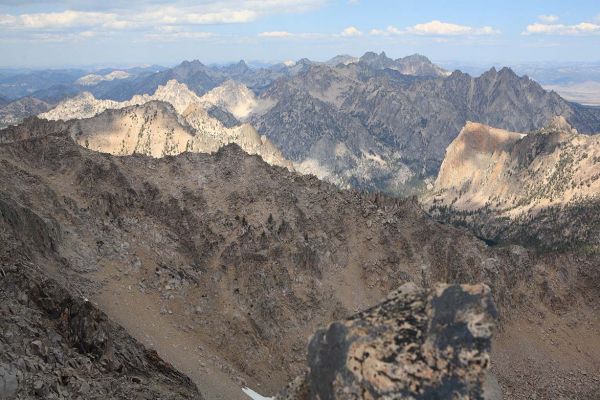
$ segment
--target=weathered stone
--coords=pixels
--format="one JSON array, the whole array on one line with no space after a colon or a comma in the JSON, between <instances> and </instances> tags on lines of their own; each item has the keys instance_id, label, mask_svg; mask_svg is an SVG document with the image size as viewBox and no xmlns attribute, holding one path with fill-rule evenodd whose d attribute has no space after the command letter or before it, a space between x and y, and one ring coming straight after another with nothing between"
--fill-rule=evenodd
<instances>
[{"instance_id":1,"label":"weathered stone","mask_svg":"<svg viewBox=\"0 0 600 400\"><path fill-rule=\"evenodd\" d=\"M430 290L417 288L414 284L407 284L391 294L382 304L357 314L345 321L334 322L326 329L319 330L313 337L309 345L309 367L305 376L297 379L279 394L277 399L319 399L323 400L348 399L437 399L445 398L483 399L484 392L483 387L489 365L491 340L495 325L496 311L488 286L482 285L437 285Z\"/></svg>"},{"instance_id":2,"label":"weathered stone","mask_svg":"<svg viewBox=\"0 0 600 400\"><path fill-rule=\"evenodd\" d=\"M15 397L17 393L18 384L17 379L17 374L15 369L7 365L0 364L0 399L11 399Z\"/></svg>"},{"instance_id":3,"label":"weathered stone","mask_svg":"<svg viewBox=\"0 0 600 400\"><path fill-rule=\"evenodd\" d=\"M16 312L10 315L0 315L0 326L4 332L15 332L10 335L0 334L0 400L18 398L68 399L83 398L110 398L108 394L116 391L124 398L148 398L199 399L203 398L189 378L178 372L159 358L156 352L146 349L119 326L114 323L92 303L79 296L74 296L61 284L40 274L36 269L31 269L24 265L15 270L5 269L5 274L0 281L0 302L14 307ZM29 300L27 306L20 302L19 294L25 294ZM140 385L131 385L130 376L139 380ZM152 386L145 385L149 380L153 382ZM9 366L7 359L12 360Z\"/></svg>"}]
</instances>

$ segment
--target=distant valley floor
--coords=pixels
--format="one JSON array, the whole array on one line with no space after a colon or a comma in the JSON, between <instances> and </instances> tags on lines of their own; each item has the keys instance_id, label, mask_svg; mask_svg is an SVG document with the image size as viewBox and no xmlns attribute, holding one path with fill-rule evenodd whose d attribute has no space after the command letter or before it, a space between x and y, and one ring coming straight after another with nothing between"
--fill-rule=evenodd
<instances>
[{"instance_id":1,"label":"distant valley floor","mask_svg":"<svg viewBox=\"0 0 600 400\"><path fill-rule=\"evenodd\" d=\"M556 92L561 96L567 100L590 106L600 106L600 82L594 81L570 84L548 85L541 85L547 90L552 90Z\"/></svg>"}]
</instances>

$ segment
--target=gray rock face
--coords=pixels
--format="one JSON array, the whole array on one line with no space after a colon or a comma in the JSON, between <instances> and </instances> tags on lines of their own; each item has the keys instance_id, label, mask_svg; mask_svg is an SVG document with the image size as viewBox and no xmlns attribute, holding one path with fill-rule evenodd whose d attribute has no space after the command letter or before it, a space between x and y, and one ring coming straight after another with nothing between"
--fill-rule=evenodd
<instances>
[{"instance_id":1,"label":"gray rock face","mask_svg":"<svg viewBox=\"0 0 600 400\"><path fill-rule=\"evenodd\" d=\"M41 398L47 399L74 398L203 399L194 384L185 376L160 359L155 351L148 350L127 334L125 330L111 321L91 303L82 298L73 296L57 282L39 274L37 270L28 264L6 265L2 264L0 286L0 399L18 399Z\"/></svg>"},{"instance_id":2,"label":"gray rock face","mask_svg":"<svg viewBox=\"0 0 600 400\"><path fill-rule=\"evenodd\" d=\"M444 77L451 74L433 63L426 57L418 54L408 56L394 60L390 58L383 52L379 54L372 52L366 52L359 60L360 63L376 69L390 69L395 70L405 75L437 77Z\"/></svg>"},{"instance_id":3,"label":"gray rock face","mask_svg":"<svg viewBox=\"0 0 600 400\"><path fill-rule=\"evenodd\" d=\"M47 111L51 106L47 102L31 97L25 97L18 100L2 105L0 101L0 128L11 125L15 125L21 122L25 118Z\"/></svg>"},{"instance_id":4,"label":"gray rock face","mask_svg":"<svg viewBox=\"0 0 600 400\"><path fill-rule=\"evenodd\" d=\"M315 334L309 345L309 368L305 376L298 379L282 392L276 399L445 399L456 398L483 399L492 335L495 325L496 311L489 288L484 285L437 285L431 290L418 289L414 284L406 284L390 295L384 302L345 321L336 322Z\"/></svg>"},{"instance_id":5,"label":"gray rock face","mask_svg":"<svg viewBox=\"0 0 600 400\"><path fill-rule=\"evenodd\" d=\"M18 386L16 370L15 370L9 365L4 364L0 364L0 399L11 399L15 397L17 393L17 388Z\"/></svg>"},{"instance_id":6,"label":"gray rock face","mask_svg":"<svg viewBox=\"0 0 600 400\"><path fill-rule=\"evenodd\" d=\"M292 78L276 82L262 96L278 103L266 113L254 118L253 125L274 142L287 158L297 162L315 160L333 175L347 183L365 189L375 189L389 192L408 189L412 177L419 179L436 176L444 156L445 150L468 120L515 131L528 131L544 127L555 115L562 115L581 133L600 131L600 112L567 102L554 92L546 92L540 85L526 77L519 77L507 67L499 71L493 69L476 78L457 71L446 77L422 77L408 76L391 69L380 69L395 61L373 54L367 55L358 63L333 67L321 65L312 65ZM374 161L369 168L357 168L364 159ZM411 173L407 174L401 170L406 166ZM348 152L341 152L342 146Z\"/></svg>"}]
</instances>

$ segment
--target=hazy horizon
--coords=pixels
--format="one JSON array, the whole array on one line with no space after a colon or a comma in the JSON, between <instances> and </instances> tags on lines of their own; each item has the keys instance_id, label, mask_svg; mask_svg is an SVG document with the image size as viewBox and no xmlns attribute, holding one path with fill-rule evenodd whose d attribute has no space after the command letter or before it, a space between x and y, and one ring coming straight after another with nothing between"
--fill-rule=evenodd
<instances>
[{"instance_id":1,"label":"hazy horizon","mask_svg":"<svg viewBox=\"0 0 600 400\"><path fill-rule=\"evenodd\" d=\"M107 62L72 64L42 65L37 66L15 65L15 66L0 64L0 71L17 70L55 70L68 69L97 70L108 68L119 68L124 69L148 67L154 66L165 68L172 68L186 61L190 62L197 60L208 66L225 66L235 64L243 61L251 68L256 67L271 66L288 61L298 62L302 59L307 58L314 62L325 62L337 56L345 55L359 58L365 53L355 54L341 53L318 59L303 57L295 59L276 59L270 60L234 58L227 60L210 62L191 55L169 63L149 62L141 62L121 63L117 61L113 62ZM447 69L451 67L466 67L488 69L493 67L536 66L540 67L583 66L600 66L600 59L589 61L554 61L544 60L524 62L518 61L482 61L454 59L435 59L421 52L401 54L393 54L384 49L378 50L368 50L379 54L383 51L390 58L395 59L417 54L427 57L434 63Z\"/></svg>"},{"instance_id":2,"label":"hazy horizon","mask_svg":"<svg viewBox=\"0 0 600 400\"><path fill-rule=\"evenodd\" d=\"M416 0L395 1L335 0L204 0L200 2L151 0L132 2L112 0L102 2L41 0L31 1L0 0L0 51L3 55L1 66L7 68L54 68L72 66L152 64L171 66L184 60L198 59L207 64L224 64L242 59L272 62L305 58L322 61L338 54L360 55L367 51L384 51L393 58L416 53L422 54L439 63L498 65L563 62L600 63L596 49L600 47L600 5L590 0L578 0L567 3L558 0L490 3L482 7L480 2L473 0L456 1L434 0L425 8Z\"/></svg>"}]
</instances>

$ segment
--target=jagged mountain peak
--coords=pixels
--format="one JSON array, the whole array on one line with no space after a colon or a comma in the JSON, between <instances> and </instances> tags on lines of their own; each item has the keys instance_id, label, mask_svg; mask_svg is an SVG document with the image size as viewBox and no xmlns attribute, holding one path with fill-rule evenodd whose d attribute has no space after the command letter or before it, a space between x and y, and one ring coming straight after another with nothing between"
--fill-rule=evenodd
<instances>
[{"instance_id":1,"label":"jagged mountain peak","mask_svg":"<svg viewBox=\"0 0 600 400\"><path fill-rule=\"evenodd\" d=\"M230 108L240 114L249 113L260 104L253 92L243 85L232 81L227 81L224 86L216 89L201 99L184 84L171 79L164 85L159 86L153 95L137 95L128 101L120 102L108 100L99 100L89 93L63 102L54 109L44 114L40 114L40 118L65 121L74 120L74 125L70 125L75 140L89 148L99 151L120 155L139 153L157 157L178 154L184 151L201 152L213 152L225 144L236 143L250 154L258 154L269 163L291 168L291 164L287 162L279 150L270 142L263 138L249 125L236 126L229 128L208 113L207 105L217 105Z\"/></svg>"},{"instance_id":2,"label":"jagged mountain peak","mask_svg":"<svg viewBox=\"0 0 600 400\"><path fill-rule=\"evenodd\" d=\"M382 52L378 54L375 52L369 51L359 58L359 62L367 64L383 63L385 64L395 61L387 57L386 53L382 51Z\"/></svg>"},{"instance_id":3,"label":"jagged mountain peak","mask_svg":"<svg viewBox=\"0 0 600 400\"><path fill-rule=\"evenodd\" d=\"M339 65L341 64L345 65L352 64L359 61L359 58L346 54L341 54L343 55L338 55L330 59L323 64L334 67Z\"/></svg>"},{"instance_id":4,"label":"jagged mountain peak","mask_svg":"<svg viewBox=\"0 0 600 400\"><path fill-rule=\"evenodd\" d=\"M519 76L516 72L509 67L503 67L498 69L493 65L489 70L485 71L481 76L483 78L492 78L507 79L511 79L518 80L524 78Z\"/></svg>"},{"instance_id":5,"label":"jagged mountain peak","mask_svg":"<svg viewBox=\"0 0 600 400\"><path fill-rule=\"evenodd\" d=\"M383 58L388 58L385 52L386 51L383 51L379 53L372 51L367 51L359 58L364 59Z\"/></svg>"},{"instance_id":6,"label":"jagged mountain peak","mask_svg":"<svg viewBox=\"0 0 600 400\"><path fill-rule=\"evenodd\" d=\"M241 83L233 80L228 80L207 93L199 100L208 107L213 106L219 107L229 112L239 120L246 120L250 115L262 112L269 107L270 102L258 98L248 87Z\"/></svg>"},{"instance_id":7,"label":"jagged mountain peak","mask_svg":"<svg viewBox=\"0 0 600 400\"><path fill-rule=\"evenodd\" d=\"M378 54L374 52L367 52L359 59L359 63L375 69L393 69L405 75L437 77L444 77L450 75L449 72L434 64L426 57L419 54L415 54L394 60L388 57L386 53L382 52Z\"/></svg>"},{"instance_id":8,"label":"jagged mountain peak","mask_svg":"<svg viewBox=\"0 0 600 400\"><path fill-rule=\"evenodd\" d=\"M397 59L399 60L405 60L410 61L408 60L416 61L431 62L429 58L421 54L417 53L410 55Z\"/></svg>"},{"instance_id":9,"label":"jagged mountain peak","mask_svg":"<svg viewBox=\"0 0 600 400\"><path fill-rule=\"evenodd\" d=\"M156 99L166 101L174 106L178 113L182 113L190 104L197 103L201 100L197 95L188 88L188 86L175 80L170 80L164 85L159 86L153 95L149 97L147 96L134 96L131 101L134 103L142 103L151 99Z\"/></svg>"},{"instance_id":10,"label":"jagged mountain peak","mask_svg":"<svg viewBox=\"0 0 600 400\"><path fill-rule=\"evenodd\" d=\"M242 59L236 63L230 65L229 68L233 70L240 71L246 71L250 69L250 68L245 61L245 60Z\"/></svg>"},{"instance_id":11,"label":"jagged mountain peak","mask_svg":"<svg viewBox=\"0 0 600 400\"><path fill-rule=\"evenodd\" d=\"M498 71L498 75L501 77L511 78L516 79L521 79L521 77L513 70L509 67L505 67L507 66L503 67Z\"/></svg>"},{"instance_id":12,"label":"jagged mountain peak","mask_svg":"<svg viewBox=\"0 0 600 400\"><path fill-rule=\"evenodd\" d=\"M186 60L180 63L177 67L190 68L197 68L204 67L204 64L200 61L197 59L195 59L191 61Z\"/></svg>"},{"instance_id":13,"label":"jagged mountain peak","mask_svg":"<svg viewBox=\"0 0 600 400\"><path fill-rule=\"evenodd\" d=\"M577 130L573 129L573 128L568 122L564 116L554 116L549 123L544 129L545 131L549 131L570 132L577 133Z\"/></svg>"},{"instance_id":14,"label":"jagged mountain peak","mask_svg":"<svg viewBox=\"0 0 600 400\"><path fill-rule=\"evenodd\" d=\"M296 62L295 65L308 66L313 65L314 63L314 62L307 58L302 58Z\"/></svg>"},{"instance_id":15,"label":"jagged mountain peak","mask_svg":"<svg viewBox=\"0 0 600 400\"><path fill-rule=\"evenodd\" d=\"M120 102L109 100L96 99L92 93L88 92L84 92L74 97L59 103L56 107L49 111L39 115L40 118L51 120L65 120L88 118L95 116L108 109L117 109L149 102L153 100L160 100L171 104L178 113L182 113L190 103L199 102L199 97L189 89L186 85L174 80L170 80L164 85L159 85L153 95L137 95L128 101Z\"/></svg>"}]
</instances>

